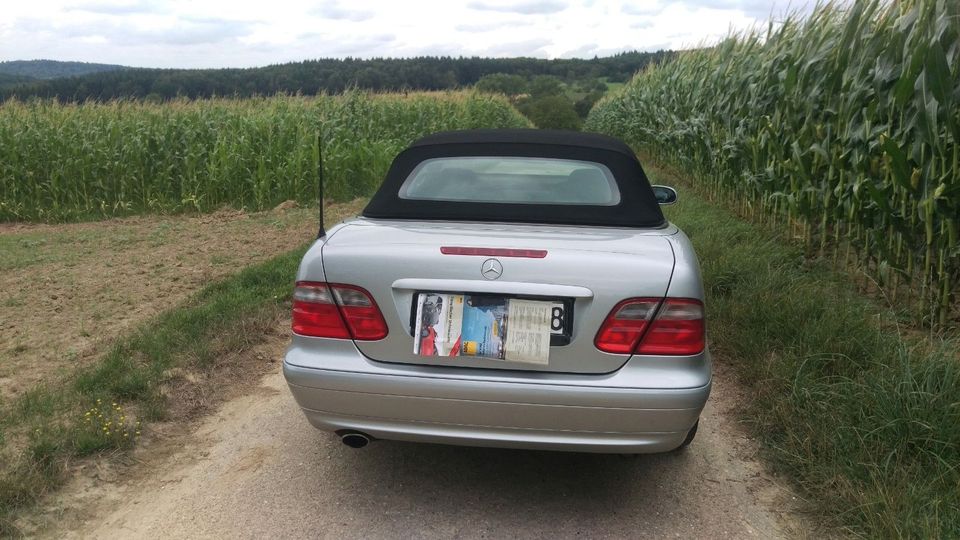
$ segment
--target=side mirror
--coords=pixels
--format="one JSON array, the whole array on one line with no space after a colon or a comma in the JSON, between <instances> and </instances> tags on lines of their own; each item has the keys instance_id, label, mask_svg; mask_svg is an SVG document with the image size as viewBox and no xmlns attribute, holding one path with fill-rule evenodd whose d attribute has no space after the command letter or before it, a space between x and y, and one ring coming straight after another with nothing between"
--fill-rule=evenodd
<instances>
[{"instance_id":1,"label":"side mirror","mask_svg":"<svg viewBox=\"0 0 960 540\"><path fill-rule=\"evenodd\" d=\"M677 190L667 186L655 185L652 187L658 204L663 205L671 205L677 202L678 198Z\"/></svg>"}]
</instances>

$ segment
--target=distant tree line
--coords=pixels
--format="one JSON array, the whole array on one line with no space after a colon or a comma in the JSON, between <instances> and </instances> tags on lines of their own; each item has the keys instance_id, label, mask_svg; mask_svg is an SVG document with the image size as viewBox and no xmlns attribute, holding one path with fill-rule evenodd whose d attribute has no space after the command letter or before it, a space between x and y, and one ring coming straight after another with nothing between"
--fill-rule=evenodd
<instances>
[{"instance_id":1,"label":"distant tree line","mask_svg":"<svg viewBox=\"0 0 960 540\"><path fill-rule=\"evenodd\" d=\"M624 81L652 61L657 61L670 53L666 51L651 52L631 52L589 59L483 58L477 57L421 57L405 59L323 59L243 69L196 69L186 70L133 68L23 84L0 89L0 99L40 97L57 98L63 101L104 100L119 98L141 98L161 100L177 97L202 98L217 96L245 97L281 93L338 93L353 87L378 91L437 90L475 85L483 76L495 74L513 75L528 80L547 75L565 81L574 81L605 78L609 82Z\"/></svg>"},{"instance_id":2,"label":"distant tree line","mask_svg":"<svg viewBox=\"0 0 960 540\"><path fill-rule=\"evenodd\" d=\"M37 60L17 60L0 62L0 75L17 76L23 80L50 79L84 75L92 73L128 69L121 65L104 64L70 61L61 61L41 59Z\"/></svg>"}]
</instances>

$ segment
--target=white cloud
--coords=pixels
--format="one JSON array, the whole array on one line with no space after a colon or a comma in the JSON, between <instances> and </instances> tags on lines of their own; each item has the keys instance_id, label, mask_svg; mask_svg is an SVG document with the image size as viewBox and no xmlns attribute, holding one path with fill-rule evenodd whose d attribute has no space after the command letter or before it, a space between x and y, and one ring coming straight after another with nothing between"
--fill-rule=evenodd
<instances>
[{"instance_id":1,"label":"white cloud","mask_svg":"<svg viewBox=\"0 0 960 540\"><path fill-rule=\"evenodd\" d=\"M337 2L324 2L315 8L309 11L310 15L315 15L321 18L337 20L347 20L357 22L367 20L372 18L376 15L372 10L362 9L352 9Z\"/></svg>"},{"instance_id":2,"label":"white cloud","mask_svg":"<svg viewBox=\"0 0 960 540\"><path fill-rule=\"evenodd\" d=\"M482 23L474 23L458 24L454 27L458 32L473 33L481 33L511 27L527 26L529 23L517 20L503 20L501 21L494 21Z\"/></svg>"},{"instance_id":3,"label":"white cloud","mask_svg":"<svg viewBox=\"0 0 960 540\"><path fill-rule=\"evenodd\" d=\"M468 5L469 8L477 10L511 13L515 13L527 15L538 14L549 14L561 12L567 8L567 4L558 0L524 0L514 1L492 0L483 0L481 1L471 1Z\"/></svg>"},{"instance_id":4,"label":"white cloud","mask_svg":"<svg viewBox=\"0 0 960 540\"><path fill-rule=\"evenodd\" d=\"M541 37L535 37L529 39L511 42L499 43L488 46L485 50L485 54L498 57L547 57L544 48L552 43L549 39Z\"/></svg>"},{"instance_id":5,"label":"white cloud","mask_svg":"<svg viewBox=\"0 0 960 540\"><path fill-rule=\"evenodd\" d=\"M752 27L790 8L808 11L813 0L466 0L439 2L428 0L321 0L204 0L33 0L6 4L0 26L0 60L46 58L156 67L245 67L322 57L397 57L423 55L589 57L622 51L690 47L719 39L729 31Z\"/></svg>"},{"instance_id":6,"label":"white cloud","mask_svg":"<svg viewBox=\"0 0 960 540\"><path fill-rule=\"evenodd\" d=\"M628 15L649 16L657 15L659 13L666 7L657 0L635 0L623 3L621 9L623 13Z\"/></svg>"},{"instance_id":7,"label":"white cloud","mask_svg":"<svg viewBox=\"0 0 960 540\"><path fill-rule=\"evenodd\" d=\"M162 8L158 4L140 0L91 0L72 3L67 3L65 7L67 11L81 11L109 15L122 15L136 13L153 13Z\"/></svg>"}]
</instances>

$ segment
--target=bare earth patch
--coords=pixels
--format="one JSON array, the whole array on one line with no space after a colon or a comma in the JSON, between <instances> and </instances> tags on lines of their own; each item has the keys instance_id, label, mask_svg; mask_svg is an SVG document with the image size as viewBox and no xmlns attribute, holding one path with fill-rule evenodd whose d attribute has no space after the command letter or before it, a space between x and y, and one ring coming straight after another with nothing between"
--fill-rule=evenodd
<instances>
[{"instance_id":1,"label":"bare earth patch","mask_svg":"<svg viewBox=\"0 0 960 540\"><path fill-rule=\"evenodd\" d=\"M56 225L32 224L0 224L0 402L9 401L39 383L59 379L95 358L102 345L160 312L173 307L204 286L253 264L302 245L316 236L317 208L286 207L258 214L228 209L201 216L147 216L87 223ZM335 222L361 211L363 200L327 207L326 220Z\"/></svg>"}]
</instances>

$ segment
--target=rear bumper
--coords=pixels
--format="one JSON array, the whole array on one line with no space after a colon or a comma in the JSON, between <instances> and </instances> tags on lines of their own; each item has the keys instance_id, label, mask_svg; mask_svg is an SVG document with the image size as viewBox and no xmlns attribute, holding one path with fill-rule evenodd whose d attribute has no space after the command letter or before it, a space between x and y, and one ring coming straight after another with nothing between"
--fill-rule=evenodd
<instances>
[{"instance_id":1,"label":"rear bumper","mask_svg":"<svg viewBox=\"0 0 960 540\"><path fill-rule=\"evenodd\" d=\"M349 341L324 348L324 355L336 369L317 367L316 351L298 346L296 337L282 368L293 395L312 425L324 431L360 431L375 438L479 446L617 453L650 453L668 451L678 447L698 418L710 392L709 353L686 365L700 365L705 372L704 385L682 388L636 388L638 367L628 364L617 373L593 376L571 376L542 373L537 374L493 373L489 370L457 370L423 366L400 366L366 360ZM689 382L690 376L676 379ZM343 369L352 363L356 369Z\"/></svg>"}]
</instances>

